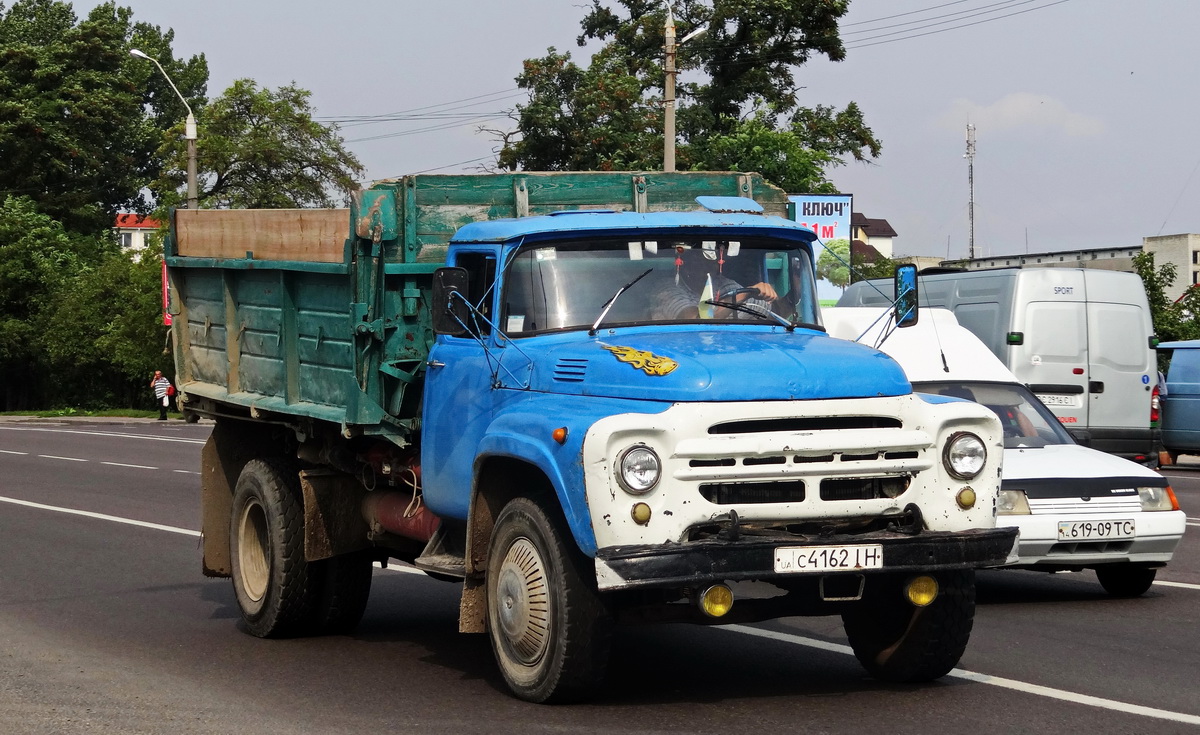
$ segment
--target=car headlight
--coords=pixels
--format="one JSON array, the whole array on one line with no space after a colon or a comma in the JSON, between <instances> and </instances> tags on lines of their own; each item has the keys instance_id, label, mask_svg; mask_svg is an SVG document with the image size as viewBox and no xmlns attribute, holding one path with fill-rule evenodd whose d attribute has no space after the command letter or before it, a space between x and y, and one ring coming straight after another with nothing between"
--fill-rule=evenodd
<instances>
[{"instance_id":1,"label":"car headlight","mask_svg":"<svg viewBox=\"0 0 1200 735\"><path fill-rule=\"evenodd\" d=\"M1179 510L1179 505L1171 487L1167 486L1164 487L1138 487L1137 489L1142 511L1164 511Z\"/></svg>"},{"instance_id":2,"label":"car headlight","mask_svg":"<svg viewBox=\"0 0 1200 735\"><path fill-rule=\"evenodd\" d=\"M960 480L971 480L981 472L986 462L987 454L983 441L975 435L967 432L960 432L951 436L945 447L943 454L943 463L952 476Z\"/></svg>"},{"instance_id":3,"label":"car headlight","mask_svg":"<svg viewBox=\"0 0 1200 735\"><path fill-rule=\"evenodd\" d=\"M1023 490L1004 490L1002 489L999 494L997 505L997 515L1027 515L1031 513L1027 500L1027 496Z\"/></svg>"},{"instance_id":4,"label":"car headlight","mask_svg":"<svg viewBox=\"0 0 1200 735\"><path fill-rule=\"evenodd\" d=\"M618 467L617 478L622 488L628 493L634 495L643 495L651 491L658 483L661 471L661 465L658 455L649 447L643 444L639 444L626 449L620 456L617 463Z\"/></svg>"}]
</instances>

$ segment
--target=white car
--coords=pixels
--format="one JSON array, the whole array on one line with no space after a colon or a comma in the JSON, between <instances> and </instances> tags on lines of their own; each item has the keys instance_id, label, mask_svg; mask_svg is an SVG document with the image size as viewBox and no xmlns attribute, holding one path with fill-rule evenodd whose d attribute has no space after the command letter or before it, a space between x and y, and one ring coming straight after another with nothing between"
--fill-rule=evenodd
<instances>
[{"instance_id":1,"label":"white car","mask_svg":"<svg viewBox=\"0 0 1200 735\"><path fill-rule=\"evenodd\" d=\"M991 408L1000 418L1005 430L998 524L1018 527L1020 536L1005 567L1052 571L1093 569L1105 590L1113 596L1131 597L1143 594L1152 585L1157 569L1169 562L1184 532L1187 521L1165 477L1134 462L1076 444L1054 416L975 336L959 325L953 314L944 309L921 309L918 325L890 332L878 347L901 364L916 390L929 395L930 400L969 399ZM873 344L888 330L878 308L838 308L822 310L826 327L831 335Z\"/></svg>"}]
</instances>

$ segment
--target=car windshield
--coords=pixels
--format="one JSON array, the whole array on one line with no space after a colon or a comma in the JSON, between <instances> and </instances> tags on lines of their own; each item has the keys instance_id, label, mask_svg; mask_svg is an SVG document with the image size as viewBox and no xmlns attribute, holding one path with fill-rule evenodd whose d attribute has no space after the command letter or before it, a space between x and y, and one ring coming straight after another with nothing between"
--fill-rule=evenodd
<instances>
[{"instance_id":1,"label":"car windshield","mask_svg":"<svg viewBox=\"0 0 1200 735\"><path fill-rule=\"evenodd\" d=\"M782 323L768 311L800 325L819 325L812 260L806 248L790 242L760 238L710 239L700 235L690 238L635 240L610 238L537 243L518 251L506 270L501 321L507 333L516 335L591 327L604 312L601 327L679 322ZM604 308L620 289L632 283L610 306Z\"/></svg>"},{"instance_id":2,"label":"car windshield","mask_svg":"<svg viewBox=\"0 0 1200 735\"><path fill-rule=\"evenodd\" d=\"M975 382L914 382L914 389L921 392L963 398L982 404L993 411L1003 424L1005 448L1036 448L1050 445L1075 443L1053 414L1024 386L1018 384Z\"/></svg>"}]
</instances>

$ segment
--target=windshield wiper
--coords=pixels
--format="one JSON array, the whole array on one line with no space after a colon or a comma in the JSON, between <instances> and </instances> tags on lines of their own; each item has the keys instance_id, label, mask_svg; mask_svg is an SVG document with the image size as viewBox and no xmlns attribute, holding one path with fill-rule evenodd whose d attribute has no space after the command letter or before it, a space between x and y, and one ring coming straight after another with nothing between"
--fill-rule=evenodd
<instances>
[{"instance_id":1,"label":"windshield wiper","mask_svg":"<svg viewBox=\"0 0 1200 735\"><path fill-rule=\"evenodd\" d=\"M791 332L798 326L798 322L790 320L764 306L757 304L750 304L735 302L729 302L710 299L702 302L713 306L727 308L760 317L767 317L774 320Z\"/></svg>"},{"instance_id":2,"label":"windshield wiper","mask_svg":"<svg viewBox=\"0 0 1200 735\"><path fill-rule=\"evenodd\" d=\"M588 332L588 336L595 336L599 325L615 303L618 298L627 290L647 275L651 273L654 269L650 268L622 287L603 305L602 310L598 317Z\"/></svg>"}]
</instances>

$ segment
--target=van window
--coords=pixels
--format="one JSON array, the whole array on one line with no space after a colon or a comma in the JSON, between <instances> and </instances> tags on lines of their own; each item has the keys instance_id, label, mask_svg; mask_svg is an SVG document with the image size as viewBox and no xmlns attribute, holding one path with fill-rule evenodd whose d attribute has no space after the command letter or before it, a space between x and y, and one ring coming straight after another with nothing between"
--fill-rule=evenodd
<instances>
[{"instance_id":1,"label":"van window","mask_svg":"<svg viewBox=\"0 0 1200 735\"><path fill-rule=\"evenodd\" d=\"M1080 363L1085 361L1087 335L1083 303L1031 302L1027 307L1025 321L1025 337L1029 353L1040 356L1043 362L1056 363Z\"/></svg>"},{"instance_id":2,"label":"van window","mask_svg":"<svg viewBox=\"0 0 1200 735\"><path fill-rule=\"evenodd\" d=\"M1093 303L1090 309L1090 316L1092 324L1090 358L1092 363L1104 365L1120 371L1139 372L1147 370L1150 353L1147 347L1148 341L1141 309L1135 306L1123 304Z\"/></svg>"},{"instance_id":3,"label":"van window","mask_svg":"<svg viewBox=\"0 0 1200 735\"><path fill-rule=\"evenodd\" d=\"M1173 392L1175 384L1200 384L1200 350L1177 350L1172 357L1169 373L1169 379Z\"/></svg>"}]
</instances>

